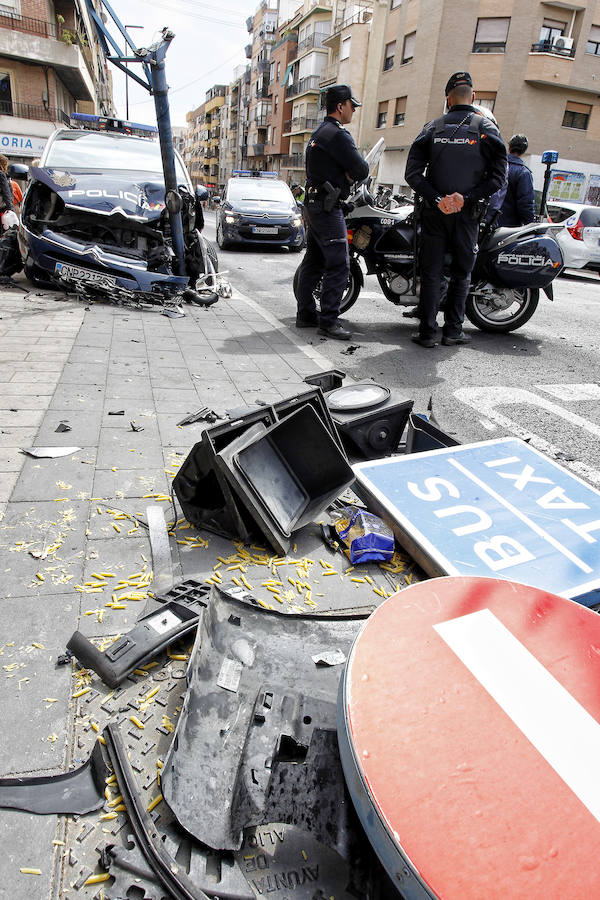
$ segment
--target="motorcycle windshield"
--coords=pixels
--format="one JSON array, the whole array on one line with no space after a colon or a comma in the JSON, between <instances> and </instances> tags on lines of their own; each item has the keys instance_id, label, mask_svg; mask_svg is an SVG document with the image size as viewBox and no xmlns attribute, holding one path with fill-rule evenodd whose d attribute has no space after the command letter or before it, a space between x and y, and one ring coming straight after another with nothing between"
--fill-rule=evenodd
<instances>
[{"instance_id":1,"label":"motorcycle windshield","mask_svg":"<svg viewBox=\"0 0 600 900\"><path fill-rule=\"evenodd\" d=\"M385 148L385 142L383 137L381 137L366 155L365 160L369 166L369 177L374 183L378 170L379 164Z\"/></svg>"}]
</instances>

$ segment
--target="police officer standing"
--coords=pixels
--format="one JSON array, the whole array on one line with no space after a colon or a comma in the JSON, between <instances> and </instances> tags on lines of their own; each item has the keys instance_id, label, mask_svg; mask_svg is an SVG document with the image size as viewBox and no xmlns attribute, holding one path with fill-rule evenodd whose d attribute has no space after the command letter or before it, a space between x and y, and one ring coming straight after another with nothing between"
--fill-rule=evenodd
<instances>
[{"instance_id":1,"label":"police officer standing","mask_svg":"<svg viewBox=\"0 0 600 900\"><path fill-rule=\"evenodd\" d=\"M445 253L451 253L450 278L445 304L442 345L466 344L471 340L462 330L471 273L476 257L480 214L479 201L486 200L504 184L506 173L506 149L497 127L471 105L475 99L471 75L467 72L459 72L452 75L446 84L447 114L425 125L410 148L405 174L406 182L424 199L421 214L421 246L420 331L411 339L423 347L434 347L437 342L437 313L440 305L441 285Z\"/></svg>"},{"instance_id":2,"label":"police officer standing","mask_svg":"<svg viewBox=\"0 0 600 900\"><path fill-rule=\"evenodd\" d=\"M306 150L307 180L304 205L304 213L307 230L307 250L298 271L296 327L318 326L318 334L341 340L350 340L351 334L338 319L341 300L349 277L349 255L346 226L341 204L349 195L351 183L366 178L369 171L368 165L358 152L352 136L342 127L351 121L355 109L362 105L353 97L350 85L336 84L327 89L325 99L327 114L323 122L312 134ZM320 315L318 320L313 293L321 277Z\"/></svg>"},{"instance_id":3,"label":"police officer standing","mask_svg":"<svg viewBox=\"0 0 600 900\"><path fill-rule=\"evenodd\" d=\"M531 171L526 165L521 158L528 148L528 140L524 134L514 134L509 141L507 191L502 205L498 225L504 227L515 227L533 222L535 218L533 177Z\"/></svg>"}]
</instances>

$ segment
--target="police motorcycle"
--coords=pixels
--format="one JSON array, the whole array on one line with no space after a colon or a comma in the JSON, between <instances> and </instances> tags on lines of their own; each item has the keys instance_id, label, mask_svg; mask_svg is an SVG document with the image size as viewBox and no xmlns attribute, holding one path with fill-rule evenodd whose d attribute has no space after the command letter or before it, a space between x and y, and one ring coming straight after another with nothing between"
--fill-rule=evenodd
<instances>
[{"instance_id":1,"label":"police motorcycle","mask_svg":"<svg viewBox=\"0 0 600 900\"><path fill-rule=\"evenodd\" d=\"M551 232L559 228L546 222L511 228L482 228L477 256L466 303L466 315L470 322L481 330L493 333L507 333L518 329L530 319L538 306L540 290L553 300L552 282L563 269L563 257L559 246ZM350 270L348 282L339 310L342 314L354 305L364 285L363 265L367 275L375 274L386 298L397 306L414 307L418 302L419 281L418 272L418 214L413 203L391 202L386 194L381 206L370 190L385 145L382 137L366 156L371 171L365 180L356 184L346 203L345 211L350 257ZM294 278L294 293L297 286L297 272ZM318 303L319 286L314 295Z\"/></svg>"}]
</instances>

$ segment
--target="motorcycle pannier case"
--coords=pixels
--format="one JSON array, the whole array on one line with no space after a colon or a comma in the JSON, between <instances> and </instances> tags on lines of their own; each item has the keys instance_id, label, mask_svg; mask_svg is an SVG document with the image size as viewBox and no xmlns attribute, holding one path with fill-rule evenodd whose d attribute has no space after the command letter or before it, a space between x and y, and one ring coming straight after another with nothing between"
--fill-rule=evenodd
<instances>
[{"instance_id":1,"label":"motorcycle pannier case","mask_svg":"<svg viewBox=\"0 0 600 900\"><path fill-rule=\"evenodd\" d=\"M524 235L522 238L493 249L490 254L488 265L491 273L490 281L510 287L535 289L547 286L563 265L562 254L556 242L550 236Z\"/></svg>"}]
</instances>

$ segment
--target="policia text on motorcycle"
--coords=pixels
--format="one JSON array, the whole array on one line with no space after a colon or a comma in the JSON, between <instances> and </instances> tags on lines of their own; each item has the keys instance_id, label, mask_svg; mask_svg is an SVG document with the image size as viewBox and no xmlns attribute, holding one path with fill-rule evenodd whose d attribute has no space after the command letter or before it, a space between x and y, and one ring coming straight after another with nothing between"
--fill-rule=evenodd
<instances>
[{"instance_id":1,"label":"policia text on motorcycle","mask_svg":"<svg viewBox=\"0 0 600 900\"><path fill-rule=\"evenodd\" d=\"M342 126L351 121L355 108L361 105L352 95L349 85L337 84L327 88L325 100L327 114L323 122L311 136L306 152L307 179L304 212L307 229L307 249L298 274L298 305L296 321L297 327L319 326L318 333L335 339L350 340L351 334L338 320L341 299L349 277L349 257L346 224L340 203L348 197L352 183L368 176L368 165L358 152L352 137ZM318 319L315 305L314 292L321 278L320 313Z\"/></svg>"},{"instance_id":2,"label":"policia text on motorcycle","mask_svg":"<svg viewBox=\"0 0 600 900\"><path fill-rule=\"evenodd\" d=\"M423 200L421 215L421 248L420 331L412 340L426 347L436 346L437 322L445 254L451 254L450 277L445 304L442 344L449 345L466 343L470 340L462 330L466 299L477 251L477 240L482 203L503 185L506 175L506 149L497 127L470 105L475 99L469 72L457 72L450 77L445 90L449 112L424 126L410 148L405 175L406 181Z\"/></svg>"}]
</instances>

